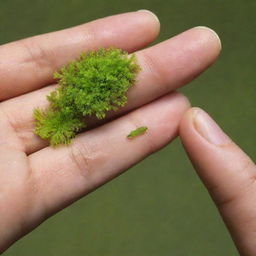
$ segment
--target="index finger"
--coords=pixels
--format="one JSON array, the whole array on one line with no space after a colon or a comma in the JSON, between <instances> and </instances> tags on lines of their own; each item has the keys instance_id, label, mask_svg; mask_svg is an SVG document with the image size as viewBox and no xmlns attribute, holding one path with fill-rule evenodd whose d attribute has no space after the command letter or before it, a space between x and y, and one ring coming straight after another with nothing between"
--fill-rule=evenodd
<instances>
[{"instance_id":1,"label":"index finger","mask_svg":"<svg viewBox=\"0 0 256 256\"><path fill-rule=\"evenodd\" d=\"M159 22L155 15L149 11L140 11L121 14L104 18L75 27L64 30L17 41L0 46L0 76L1 80L0 91L0 101L40 88L53 82L52 73L67 62L77 57L81 51L85 51L102 47L107 47L112 46L124 49L129 52L132 52L143 47L155 39L159 31Z\"/></svg>"}]
</instances>

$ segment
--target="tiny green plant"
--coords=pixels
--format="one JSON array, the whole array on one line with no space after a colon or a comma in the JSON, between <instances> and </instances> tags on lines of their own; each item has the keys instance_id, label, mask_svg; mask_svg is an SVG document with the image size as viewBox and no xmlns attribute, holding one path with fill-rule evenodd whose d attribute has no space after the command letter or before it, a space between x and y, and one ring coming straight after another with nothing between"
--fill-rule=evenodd
<instances>
[{"instance_id":1,"label":"tiny green plant","mask_svg":"<svg viewBox=\"0 0 256 256\"><path fill-rule=\"evenodd\" d=\"M127 136L127 138L131 139L136 137L140 135L145 133L148 129L146 126L141 126L143 127L140 127L130 132Z\"/></svg>"},{"instance_id":2,"label":"tiny green plant","mask_svg":"<svg viewBox=\"0 0 256 256\"><path fill-rule=\"evenodd\" d=\"M127 100L126 94L128 89L133 86L136 80L136 76L140 69L137 63L135 55L128 56L128 53L120 49L112 48L102 48L96 51L90 51L86 53L82 53L78 59L68 64L53 75L58 81L58 85L56 89L47 96L49 103L48 108L44 109L34 108L35 129L35 133L43 139L48 140L52 146L56 146L60 144L69 144L76 134L86 127L85 119L90 116L95 116L99 119L105 118L106 112L113 110L115 111L126 104Z\"/></svg>"}]
</instances>

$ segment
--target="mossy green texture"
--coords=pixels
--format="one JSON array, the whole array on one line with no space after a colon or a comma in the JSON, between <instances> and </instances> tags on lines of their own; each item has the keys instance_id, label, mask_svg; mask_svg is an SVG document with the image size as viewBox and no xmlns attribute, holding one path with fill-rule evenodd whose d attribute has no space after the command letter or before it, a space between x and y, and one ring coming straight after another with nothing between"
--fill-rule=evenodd
<instances>
[{"instance_id":1,"label":"mossy green texture","mask_svg":"<svg viewBox=\"0 0 256 256\"><path fill-rule=\"evenodd\" d=\"M69 144L78 132L86 127L85 118L93 115L100 119L104 118L107 111L116 110L126 104L127 98L126 94L128 89L135 83L137 73L139 72L140 68L136 61L135 55L128 56L128 53L120 49L112 48L102 48L96 51L91 51L81 54L79 59L68 64L53 75L58 81L59 86L47 96L49 103L49 107L44 110L38 108L34 110L34 117L36 121L35 126L35 133L42 138L48 140L52 146L56 146L60 144Z\"/></svg>"}]
</instances>

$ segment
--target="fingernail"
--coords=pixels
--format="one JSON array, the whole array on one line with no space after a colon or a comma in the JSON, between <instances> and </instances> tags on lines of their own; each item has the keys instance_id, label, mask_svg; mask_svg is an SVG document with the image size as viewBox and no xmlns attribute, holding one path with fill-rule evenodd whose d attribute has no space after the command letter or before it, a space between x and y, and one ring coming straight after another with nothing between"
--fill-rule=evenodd
<instances>
[{"instance_id":1,"label":"fingernail","mask_svg":"<svg viewBox=\"0 0 256 256\"><path fill-rule=\"evenodd\" d=\"M156 20L156 21L160 23L160 22L156 14L155 15L152 11L145 9L140 9L142 10L138 10L138 12L146 12L151 14Z\"/></svg>"},{"instance_id":2,"label":"fingernail","mask_svg":"<svg viewBox=\"0 0 256 256\"><path fill-rule=\"evenodd\" d=\"M193 123L195 128L199 134L209 142L213 144L218 146L227 144L231 142L231 140L222 130L215 122L206 112L198 108L194 110L194 112Z\"/></svg>"}]
</instances>

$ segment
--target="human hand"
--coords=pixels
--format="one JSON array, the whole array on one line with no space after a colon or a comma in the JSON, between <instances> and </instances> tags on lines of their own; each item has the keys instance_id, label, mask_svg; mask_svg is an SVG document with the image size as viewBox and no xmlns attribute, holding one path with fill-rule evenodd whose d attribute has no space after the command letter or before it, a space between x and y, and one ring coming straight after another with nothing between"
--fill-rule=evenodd
<instances>
[{"instance_id":1,"label":"human hand","mask_svg":"<svg viewBox=\"0 0 256 256\"><path fill-rule=\"evenodd\" d=\"M191 108L184 116L180 124L180 135L184 146L188 154L200 177L204 183L217 206L226 224L241 255L246 256L256 256L256 167L252 160L229 138L203 110L196 108Z\"/></svg>"},{"instance_id":2,"label":"human hand","mask_svg":"<svg viewBox=\"0 0 256 256\"><path fill-rule=\"evenodd\" d=\"M44 108L47 104L46 96L55 86L52 77L53 72L69 61L79 56L80 52L101 47L114 46L128 51L133 52L145 46L155 39L159 31L159 22L153 14L147 11L141 11L117 15L98 20L74 28L26 39L0 46L0 102L0 207L1 211L0 226L0 251L4 251L15 241L34 228L50 216L119 174L147 156L161 148L171 141L177 134L178 124L182 116L189 106L188 102L185 97L172 91L189 82L214 62L220 52L220 43L213 31L203 27L198 27L187 31L171 39L144 50L137 51L136 55L142 70L138 77L138 83L128 92L128 104L118 112L110 114L103 124L95 120L88 120L90 130L74 138L70 146L64 147L52 148L34 134L34 121L32 115L33 109L37 107ZM131 141L125 137L132 129L145 124L149 129L147 133Z\"/></svg>"}]
</instances>

